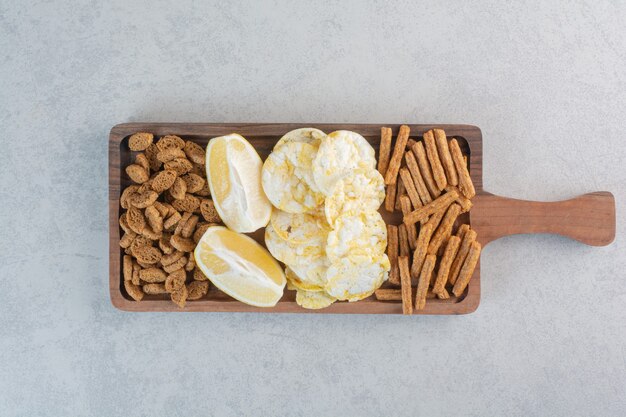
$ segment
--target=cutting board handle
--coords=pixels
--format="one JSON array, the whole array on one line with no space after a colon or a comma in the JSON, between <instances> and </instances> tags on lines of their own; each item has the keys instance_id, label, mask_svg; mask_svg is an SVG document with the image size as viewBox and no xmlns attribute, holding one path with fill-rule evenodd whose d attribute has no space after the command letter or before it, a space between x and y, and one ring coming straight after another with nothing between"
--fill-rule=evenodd
<instances>
[{"instance_id":1,"label":"cutting board handle","mask_svg":"<svg viewBox=\"0 0 626 417\"><path fill-rule=\"evenodd\" d=\"M479 239L484 245L501 237L516 234L541 233L559 234L571 238L588 245L597 246L609 245L615 238L615 203L614 196L609 192L592 192L568 200L553 202L537 202L520 200L498 196L488 193L482 193L475 200L475 204L471 212L471 219L472 227L476 229Z\"/></svg>"}]
</instances>

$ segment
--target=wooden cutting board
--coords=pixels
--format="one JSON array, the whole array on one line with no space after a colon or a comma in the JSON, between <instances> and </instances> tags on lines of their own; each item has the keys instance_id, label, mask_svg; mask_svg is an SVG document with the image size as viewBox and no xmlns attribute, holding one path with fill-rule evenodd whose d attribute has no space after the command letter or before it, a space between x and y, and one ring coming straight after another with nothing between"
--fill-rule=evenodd
<instances>
[{"instance_id":1,"label":"wooden cutting board","mask_svg":"<svg viewBox=\"0 0 626 417\"><path fill-rule=\"evenodd\" d=\"M109 140L109 217L110 297L114 306L125 311L189 311L311 313L402 314L401 302L379 301L372 297L355 303L337 302L323 310L305 310L295 303L295 292L286 290L280 302L274 308L259 308L246 305L231 298L212 287L205 299L190 302L181 310L165 296L147 296L140 302L133 301L124 291L122 281L121 260L123 253L119 245L120 232L119 223L120 210L119 201L121 190L131 184L123 169L134 161L134 156L128 148L127 137L140 130L158 135L174 134L196 142L204 147L210 138L236 132L246 137L265 160L277 141L285 132L302 127L315 127L326 132L343 129L361 133L378 152L381 126L391 126L395 137L400 125L362 124L257 123L235 124L205 123L127 123L112 127ZM476 230L483 246L494 240L507 235L530 233L550 233L563 235L589 245L600 246L611 243L615 235L615 206L613 194L606 192L596 192L557 202L536 202L519 200L493 195L483 189L482 173L483 163L481 129L470 125L439 124L427 125L410 125L412 138L420 138L425 131L434 128L444 129L449 137L456 137L465 155L469 155L470 173L477 191L472 209L463 220ZM428 299L425 309L413 314L464 314L472 312L478 307L480 300L480 264L464 294L446 300ZM402 220L381 210L386 221L399 224ZM263 229L250 235L263 244Z\"/></svg>"}]
</instances>

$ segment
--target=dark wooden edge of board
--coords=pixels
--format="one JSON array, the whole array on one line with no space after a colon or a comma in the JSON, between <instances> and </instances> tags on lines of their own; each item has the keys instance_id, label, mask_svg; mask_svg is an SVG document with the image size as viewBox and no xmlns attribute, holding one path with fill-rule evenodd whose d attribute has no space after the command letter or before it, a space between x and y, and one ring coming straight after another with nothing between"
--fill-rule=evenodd
<instances>
[{"instance_id":1,"label":"dark wooden edge of board","mask_svg":"<svg viewBox=\"0 0 626 417\"><path fill-rule=\"evenodd\" d=\"M169 300L158 299L154 300L147 299L137 302L125 296L122 289L121 274L121 262L122 252L119 246L120 233L119 222L120 210L119 201L123 175L121 146L124 139L135 132L146 131L158 136L174 134L184 137L203 137L210 138L236 132L249 139L261 136L278 138L288 131L305 126L318 128L326 132L342 129L355 131L366 137L380 138L380 128L384 126L391 127L395 138L400 124L363 124L273 123L145 123L120 123L111 129L109 139L109 285L110 298L113 306L123 311L144 312L241 312L331 314L402 314L401 302L379 301L372 297L355 303L337 302L324 309L318 310L308 310L298 306L292 296L282 300L273 308L261 308L250 306L226 296L216 299L205 299L188 302L184 309L180 309ZM410 124L411 137L421 136L424 132L433 128L443 128L449 137L456 137L465 152L469 152L470 173L478 195L483 194L482 175L482 134L479 128L473 125L453 124ZM478 308L480 301L480 261L464 294L457 298L453 297L447 300L428 300L425 309L413 312L414 314L441 315L466 314L473 312ZM471 210L468 218L471 225Z\"/></svg>"}]
</instances>

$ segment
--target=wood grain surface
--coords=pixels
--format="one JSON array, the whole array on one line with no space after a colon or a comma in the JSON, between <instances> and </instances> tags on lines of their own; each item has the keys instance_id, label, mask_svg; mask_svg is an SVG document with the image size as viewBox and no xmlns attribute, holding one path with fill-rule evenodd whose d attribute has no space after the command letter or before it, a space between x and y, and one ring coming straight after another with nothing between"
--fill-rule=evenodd
<instances>
[{"instance_id":1,"label":"wood grain surface","mask_svg":"<svg viewBox=\"0 0 626 417\"><path fill-rule=\"evenodd\" d=\"M240 124L197 123L128 123L114 126L110 132L109 143L109 287L112 305L126 311L194 311L217 312L252 312L342 314L402 314L402 304L395 301L379 301L372 297L355 303L337 302L327 308L319 310L306 310L295 304L295 292L286 290L284 296L274 308L252 307L228 297L213 286L205 299L187 302L185 309L180 309L165 296L146 296L141 302L135 302L126 295L122 283L119 217L120 213L119 198L122 189L132 184L122 168L133 162L126 138L137 131L146 131L158 135L175 134L204 146L210 138L236 132L246 137L264 160L278 139L285 133L293 129L305 126L315 127L327 132L341 129L352 130L361 134L378 150L381 126L392 127L394 138L400 125L378 124L252 123ZM524 233L556 233L590 245L608 245L615 237L615 205L613 195L607 192L597 192L564 201L544 203L518 200L496 196L483 190L482 173L482 135L479 128L469 125L441 124L410 125L412 138L420 138L425 131L434 128L444 129L449 137L456 137L465 155L469 155L469 169L477 194L473 201L475 207L460 220L471 224L478 234L478 240L484 245L503 236ZM413 314L466 314L475 311L480 301L480 261L464 294L444 300L429 299L425 309L417 311ZM401 224L401 215L381 211L387 223ZM263 230L249 234L263 245Z\"/></svg>"}]
</instances>

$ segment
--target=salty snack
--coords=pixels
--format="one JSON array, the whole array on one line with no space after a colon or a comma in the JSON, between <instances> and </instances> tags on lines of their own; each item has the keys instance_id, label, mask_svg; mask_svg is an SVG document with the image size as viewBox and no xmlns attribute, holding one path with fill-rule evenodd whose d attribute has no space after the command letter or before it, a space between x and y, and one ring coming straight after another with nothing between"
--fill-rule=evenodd
<instances>
[{"instance_id":1,"label":"salty snack","mask_svg":"<svg viewBox=\"0 0 626 417\"><path fill-rule=\"evenodd\" d=\"M396 191L396 195L394 207L395 210L400 210L401 208L400 203L400 199L402 196L407 195L407 192L403 181L401 177L396 179L396 184L397 188Z\"/></svg>"},{"instance_id":2,"label":"salty snack","mask_svg":"<svg viewBox=\"0 0 626 417\"><path fill-rule=\"evenodd\" d=\"M187 300L197 300L203 297L208 293L209 285L209 281L199 281L197 280L190 283L187 287L188 297L187 295Z\"/></svg>"},{"instance_id":3,"label":"salty snack","mask_svg":"<svg viewBox=\"0 0 626 417\"><path fill-rule=\"evenodd\" d=\"M398 174L409 136L410 132L410 128L406 125L400 126L393 153L389 162L387 170L385 174L385 184L389 185L390 184L396 183L397 178Z\"/></svg>"},{"instance_id":4,"label":"salty snack","mask_svg":"<svg viewBox=\"0 0 626 417\"><path fill-rule=\"evenodd\" d=\"M435 138L436 145L441 162L445 172L448 185L455 186L458 184L458 179L456 169L453 162L450 152L446 135L444 130L440 129L433 129L433 133Z\"/></svg>"},{"instance_id":5,"label":"salty snack","mask_svg":"<svg viewBox=\"0 0 626 417\"><path fill-rule=\"evenodd\" d=\"M377 300L382 301L402 301L402 290L395 288L380 288L375 291L375 296Z\"/></svg>"},{"instance_id":6,"label":"salty snack","mask_svg":"<svg viewBox=\"0 0 626 417\"><path fill-rule=\"evenodd\" d=\"M368 260L375 259L384 253L387 242L386 225L380 214L376 211L369 211L359 212L354 211L343 214L337 218L334 229L328 234L328 238L326 252L331 262L336 262L342 259L349 259L355 262L359 262L359 260Z\"/></svg>"},{"instance_id":7,"label":"salty snack","mask_svg":"<svg viewBox=\"0 0 626 417\"><path fill-rule=\"evenodd\" d=\"M455 203L448 208L437 229L431 238L428 248L427 253L437 254L439 248L444 241L451 235L452 227L461 210L460 206Z\"/></svg>"},{"instance_id":8,"label":"salty snack","mask_svg":"<svg viewBox=\"0 0 626 417\"><path fill-rule=\"evenodd\" d=\"M356 263L348 258L342 258L331 264L327 273L327 282L325 289L328 294L340 300L356 301L369 297L387 278L387 274L390 268L389 261L385 253L377 259L369 261L360 260Z\"/></svg>"},{"instance_id":9,"label":"salty snack","mask_svg":"<svg viewBox=\"0 0 626 417\"><path fill-rule=\"evenodd\" d=\"M426 152L430 166L432 170L433 176L436 183L439 191L443 190L447 186L447 181L440 158L438 152L434 137L433 130L424 133L424 144L426 148Z\"/></svg>"},{"instance_id":10,"label":"salty snack","mask_svg":"<svg viewBox=\"0 0 626 417\"><path fill-rule=\"evenodd\" d=\"M454 259L459 248L461 239L457 236L452 236L448 241L438 269L435 281L433 285L433 292L438 294L445 291L445 285L447 282L451 264Z\"/></svg>"},{"instance_id":11,"label":"salty snack","mask_svg":"<svg viewBox=\"0 0 626 417\"><path fill-rule=\"evenodd\" d=\"M392 132L391 128L385 127L381 127L381 140L379 150L378 166L378 170L381 175L385 175L387 171L389 165L389 161L391 156L392 140Z\"/></svg>"},{"instance_id":12,"label":"salty snack","mask_svg":"<svg viewBox=\"0 0 626 417\"><path fill-rule=\"evenodd\" d=\"M457 278L452 291L455 296L459 296L462 294L470 280L478 261L480 254L481 250L481 246L478 242L474 241L471 245L469 251Z\"/></svg>"},{"instance_id":13,"label":"salty snack","mask_svg":"<svg viewBox=\"0 0 626 417\"><path fill-rule=\"evenodd\" d=\"M163 163L169 162L175 159L180 158L185 158L186 156L183 150L175 147L170 147L158 152L156 156L157 160Z\"/></svg>"},{"instance_id":14,"label":"salty snack","mask_svg":"<svg viewBox=\"0 0 626 417\"><path fill-rule=\"evenodd\" d=\"M180 200L184 199L187 193L187 188L186 183L181 177L177 177L169 189L169 193L175 200Z\"/></svg>"},{"instance_id":15,"label":"salty snack","mask_svg":"<svg viewBox=\"0 0 626 417\"><path fill-rule=\"evenodd\" d=\"M450 143L450 149L451 155L454 161L454 164L458 173L458 177L459 189L463 195L467 198L471 199L475 194L475 189L467 168L467 165L464 159L458 143L456 139L452 139Z\"/></svg>"},{"instance_id":16,"label":"salty snack","mask_svg":"<svg viewBox=\"0 0 626 417\"><path fill-rule=\"evenodd\" d=\"M324 291L324 286L312 284L300 278L300 276L293 270L288 265L285 269L285 273L287 284L288 289L298 290L302 290L310 292L315 292Z\"/></svg>"},{"instance_id":17,"label":"salty snack","mask_svg":"<svg viewBox=\"0 0 626 417\"><path fill-rule=\"evenodd\" d=\"M400 224L398 227L399 249L399 256L404 256L408 257L409 255L409 249L408 236L407 229L405 224Z\"/></svg>"},{"instance_id":18,"label":"salty snack","mask_svg":"<svg viewBox=\"0 0 626 417\"><path fill-rule=\"evenodd\" d=\"M144 284L142 287L143 292L148 295L153 295L166 294L167 292L163 283L148 283L148 284Z\"/></svg>"},{"instance_id":19,"label":"salty snack","mask_svg":"<svg viewBox=\"0 0 626 417\"><path fill-rule=\"evenodd\" d=\"M402 301L405 315L410 310L406 298L411 295L410 286L417 287L415 295L415 310L424 309L426 298L450 299L451 293L458 298L467 286L467 282L458 284L455 293L453 287L467 262L463 275L464 282L470 278L477 249L469 256L470 249L477 235L467 224L462 224L454 230L460 215L469 211L472 206L470 195L475 194L467 168L467 161L461 153L456 139L449 141L443 129L433 129L424 133L423 140L406 139L400 135L395 144L395 150L402 150L406 166L399 166L398 177L395 182L388 185L386 192L385 209L391 212L402 211L402 223L398 226L387 224L388 243L387 252L391 265L388 283L402 288L383 288L376 292L377 299L389 301ZM389 130L382 128L381 133L381 147L391 148L391 141L388 137ZM408 279L402 276L400 262L410 264ZM456 160L462 161L463 167L457 167Z\"/></svg>"},{"instance_id":20,"label":"salty snack","mask_svg":"<svg viewBox=\"0 0 626 417\"><path fill-rule=\"evenodd\" d=\"M152 133L143 132L139 132L130 136L129 141L129 148L133 151L143 151L147 149L152 143L154 137Z\"/></svg>"},{"instance_id":21,"label":"salty snack","mask_svg":"<svg viewBox=\"0 0 626 417\"><path fill-rule=\"evenodd\" d=\"M171 300L181 308L181 309L185 307L188 295L187 287L184 285L177 290L171 293Z\"/></svg>"},{"instance_id":22,"label":"salty snack","mask_svg":"<svg viewBox=\"0 0 626 417\"><path fill-rule=\"evenodd\" d=\"M206 165L207 177L213 201L222 221L231 229L238 232L252 232L268 224L272 206L260 186L262 162L256 150L242 136L235 134L210 139L206 152Z\"/></svg>"},{"instance_id":23,"label":"salty snack","mask_svg":"<svg viewBox=\"0 0 626 417\"><path fill-rule=\"evenodd\" d=\"M284 144L274 150L268 157L263 165L261 178L263 189L272 204L279 209L292 213L302 213L310 211L321 205L324 200L324 195L320 193L313 178L312 163L317 153L317 148L309 143L291 141Z\"/></svg>"},{"instance_id":24,"label":"salty snack","mask_svg":"<svg viewBox=\"0 0 626 417\"><path fill-rule=\"evenodd\" d=\"M164 164L165 169L169 169L173 170L180 176L190 172L193 167L191 162L185 158L179 157L165 163Z\"/></svg>"},{"instance_id":25,"label":"salty snack","mask_svg":"<svg viewBox=\"0 0 626 417\"><path fill-rule=\"evenodd\" d=\"M426 219L433 214L439 211L447 209L448 206L456 200L458 193L455 189L442 195L428 204L415 210L404 217L404 224L414 224Z\"/></svg>"},{"instance_id":26,"label":"salty snack","mask_svg":"<svg viewBox=\"0 0 626 417\"><path fill-rule=\"evenodd\" d=\"M370 210L374 211L378 209L384 200L385 196L384 180L381 174L375 170L368 170L356 169L336 183L332 193L326 198L324 207L326 217L328 224L333 225L339 216L346 212L360 210L366 211Z\"/></svg>"},{"instance_id":27,"label":"salty snack","mask_svg":"<svg viewBox=\"0 0 626 417\"><path fill-rule=\"evenodd\" d=\"M170 203L175 210L183 212L193 212L200 207L200 199L194 195L186 193L182 199L175 199Z\"/></svg>"},{"instance_id":28,"label":"salty snack","mask_svg":"<svg viewBox=\"0 0 626 417\"><path fill-rule=\"evenodd\" d=\"M215 286L232 297L247 304L260 307L270 307L275 305L283 295L286 279L282 269L278 263L265 248L249 237L220 226L209 227L199 242L194 252L195 260L198 267L210 280Z\"/></svg>"},{"instance_id":29,"label":"salty snack","mask_svg":"<svg viewBox=\"0 0 626 417\"><path fill-rule=\"evenodd\" d=\"M136 164L128 165L125 170L130 179L136 183L141 184L149 180L149 172L145 168L141 166Z\"/></svg>"},{"instance_id":30,"label":"salty snack","mask_svg":"<svg viewBox=\"0 0 626 417\"><path fill-rule=\"evenodd\" d=\"M158 283L165 282L167 275L162 269L154 267L142 269L139 272L139 278L143 281L149 283Z\"/></svg>"},{"instance_id":31,"label":"salty snack","mask_svg":"<svg viewBox=\"0 0 626 417\"><path fill-rule=\"evenodd\" d=\"M134 135L132 149L144 151L135 155L135 168L131 168L130 174L140 173L139 167L150 177L140 185L132 185L123 190L120 199L121 208L128 210L121 214L119 222L124 234L120 239L120 246L127 252L123 259L123 278L132 285L126 285L126 291L131 298L139 301L145 295L158 296L167 292L174 293L171 298L181 306L187 301L207 294L196 290L188 294L182 287L188 284L190 289L205 287L192 284L197 279L207 280L202 273L195 273L195 259L192 252L196 243L208 227L207 223L199 223L200 204L206 213L213 202L206 198L211 195L202 191L207 187L204 167L195 173L181 174L204 160L204 152L200 146L173 135L164 136L154 144L152 135L147 143L138 144L140 137ZM216 224L222 221L216 213L211 218ZM179 170L166 168L172 162ZM196 197L204 193L202 200Z\"/></svg>"},{"instance_id":32,"label":"salty snack","mask_svg":"<svg viewBox=\"0 0 626 417\"><path fill-rule=\"evenodd\" d=\"M320 309L325 308L329 306L334 303L337 299L333 297L327 293L323 291L309 291L300 289L296 289L296 303L300 306L307 309Z\"/></svg>"},{"instance_id":33,"label":"salty snack","mask_svg":"<svg viewBox=\"0 0 626 417\"><path fill-rule=\"evenodd\" d=\"M124 281L124 287L129 296L135 300L136 301L141 301L143 298L144 294L140 286L135 284L131 281Z\"/></svg>"},{"instance_id":34,"label":"salty snack","mask_svg":"<svg viewBox=\"0 0 626 417\"><path fill-rule=\"evenodd\" d=\"M279 210L273 210L270 220L273 229L280 238L292 244L305 244L309 242L318 242L324 245L331 228L322 212L296 213L290 213Z\"/></svg>"},{"instance_id":35,"label":"salty snack","mask_svg":"<svg viewBox=\"0 0 626 417\"><path fill-rule=\"evenodd\" d=\"M184 182L185 182L186 186L186 192L193 193L197 193L204 189L206 182L200 175L191 172L181 177ZM204 159L204 152L203 157Z\"/></svg>"},{"instance_id":36,"label":"salty snack","mask_svg":"<svg viewBox=\"0 0 626 417\"><path fill-rule=\"evenodd\" d=\"M401 281L402 303L403 310L403 314L408 315L412 314L413 310L413 305L411 285L411 280L409 268L409 261L408 256L400 256L398 259Z\"/></svg>"},{"instance_id":37,"label":"salty snack","mask_svg":"<svg viewBox=\"0 0 626 417\"><path fill-rule=\"evenodd\" d=\"M177 173L173 170L165 170L157 173L152 182L151 186L154 191L158 193L161 193L170 188L174 183L177 178Z\"/></svg>"},{"instance_id":38,"label":"salty snack","mask_svg":"<svg viewBox=\"0 0 626 417\"><path fill-rule=\"evenodd\" d=\"M417 242L417 229L415 224L409 225L403 224L407 231L407 238L410 250L415 250ZM410 200L408 196L402 196L401 199L401 210L404 216L412 211L411 204Z\"/></svg>"},{"instance_id":39,"label":"salty snack","mask_svg":"<svg viewBox=\"0 0 626 417\"><path fill-rule=\"evenodd\" d=\"M391 268L389 274L389 283L395 285L400 285L400 279L398 263L399 249L399 235L398 226L387 224L387 236L388 240L387 247L387 254L390 261Z\"/></svg>"},{"instance_id":40,"label":"salty snack","mask_svg":"<svg viewBox=\"0 0 626 417\"><path fill-rule=\"evenodd\" d=\"M411 149L413 153L417 160L422 177L432 199L436 198L440 195L440 191L434 178L432 172L426 153L423 142L416 142Z\"/></svg>"},{"instance_id":41,"label":"salty snack","mask_svg":"<svg viewBox=\"0 0 626 417\"><path fill-rule=\"evenodd\" d=\"M206 156L203 148L195 143L190 141L186 141L183 149L184 153L188 159L192 162L196 164L204 165Z\"/></svg>"},{"instance_id":42,"label":"salty snack","mask_svg":"<svg viewBox=\"0 0 626 417\"><path fill-rule=\"evenodd\" d=\"M418 278L419 274L422 269L423 264L427 254L428 245L433 232L434 232L434 227L428 223L422 226L419 233L415 251L413 255L413 259L411 269L411 275L416 279Z\"/></svg>"},{"instance_id":43,"label":"salty snack","mask_svg":"<svg viewBox=\"0 0 626 417\"><path fill-rule=\"evenodd\" d=\"M397 183L395 183L387 186L385 199L384 204L385 210L389 212L393 212L395 210L395 206L397 190Z\"/></svg>"},{"instance_id":44,"label":"salty snack","mask_svg":"<svg viewBox=\"0 0 626 417\"><path fill-rule=\"evenodd\" d=\"M323 131L313 128L300 128L291 131L282 136L279 140L274 147L274 150L287 143L292 142L299 142L308 143L316 147L319 147L319 145L326 135Z\"/></svg>"},{"instance_id":45,"label":"salty snack","mask_svg":"<svg viewBox=\"0 0 626 417\"><path fill-rule=\"evenodd\" d=\"M288 265L314 262L318 258L326 256L325 252L326 240L328 232L310 236L310 239L300 243L291 242L282 238L274 228L271 222L265 229L265 242L268 249L273 256L278 260Z\"/></svg>"},{"instance_id":46,"label":"salty snack","mask_svg":"<svg viewBox=\"0 0 626 417\"><path fill-rule=\"evenodd\" d=\"M413 183L417 191L421 201L421 205L429 204L432 200L432 199L424 181L423 176L419 168L419 166L412 151L407 151L405 154L405 160L413 181Z\"/></svg>"},{"instance_id":47,"label":"salty snack","mask_svg":"<svg viewBox=\"0 0 626 417\"><path fill-rule=\"evenodd\" d=\"M461 269L466 258L472 245L475 241L477 236L476 232L473 230L467 230L463 235L462 241L456 256L451 266L448 280L450 285L455 285Z\"/></svg>"},{"instance_id":48,"label":"salty snack","mask_svg":"<svg viewBox=\"0 0 626 417\"><path fill-rule=\"evenodd\" d=\"M408 196L414 208L418 208L423 206L420 196L416 188L411 175L407 168L400 168L400 176L405 189Z\"/></svg>"},{"instance_id":49,"label":"salty snack","mask_svg":"<svg viewBox=\"0 0 626 417\"><path fill-rule=\"evenodd\" d=\"M365 138L356 132L341 130L330 133L322 139L319 148L312 165L314 181L320 191L327 196L331 194L334 188L335 183L353 170L358 168L367 169L375 169L376 164L375 151Z\"/></svg>"},{"instance_id":50,"label":"salty snack","mask_svg":"<svg viewBox=\"0 0 626 417\"><path fill-rule=\"evenodd\" d=\"M426 303L426 298L428 287L430 283L432 273L435 265L436 259L436 255L432 254L426 256L424 263L419 276L416 296L415 301L415 309L420 310L424 308Z\"/></svg>"}]
</instances>

